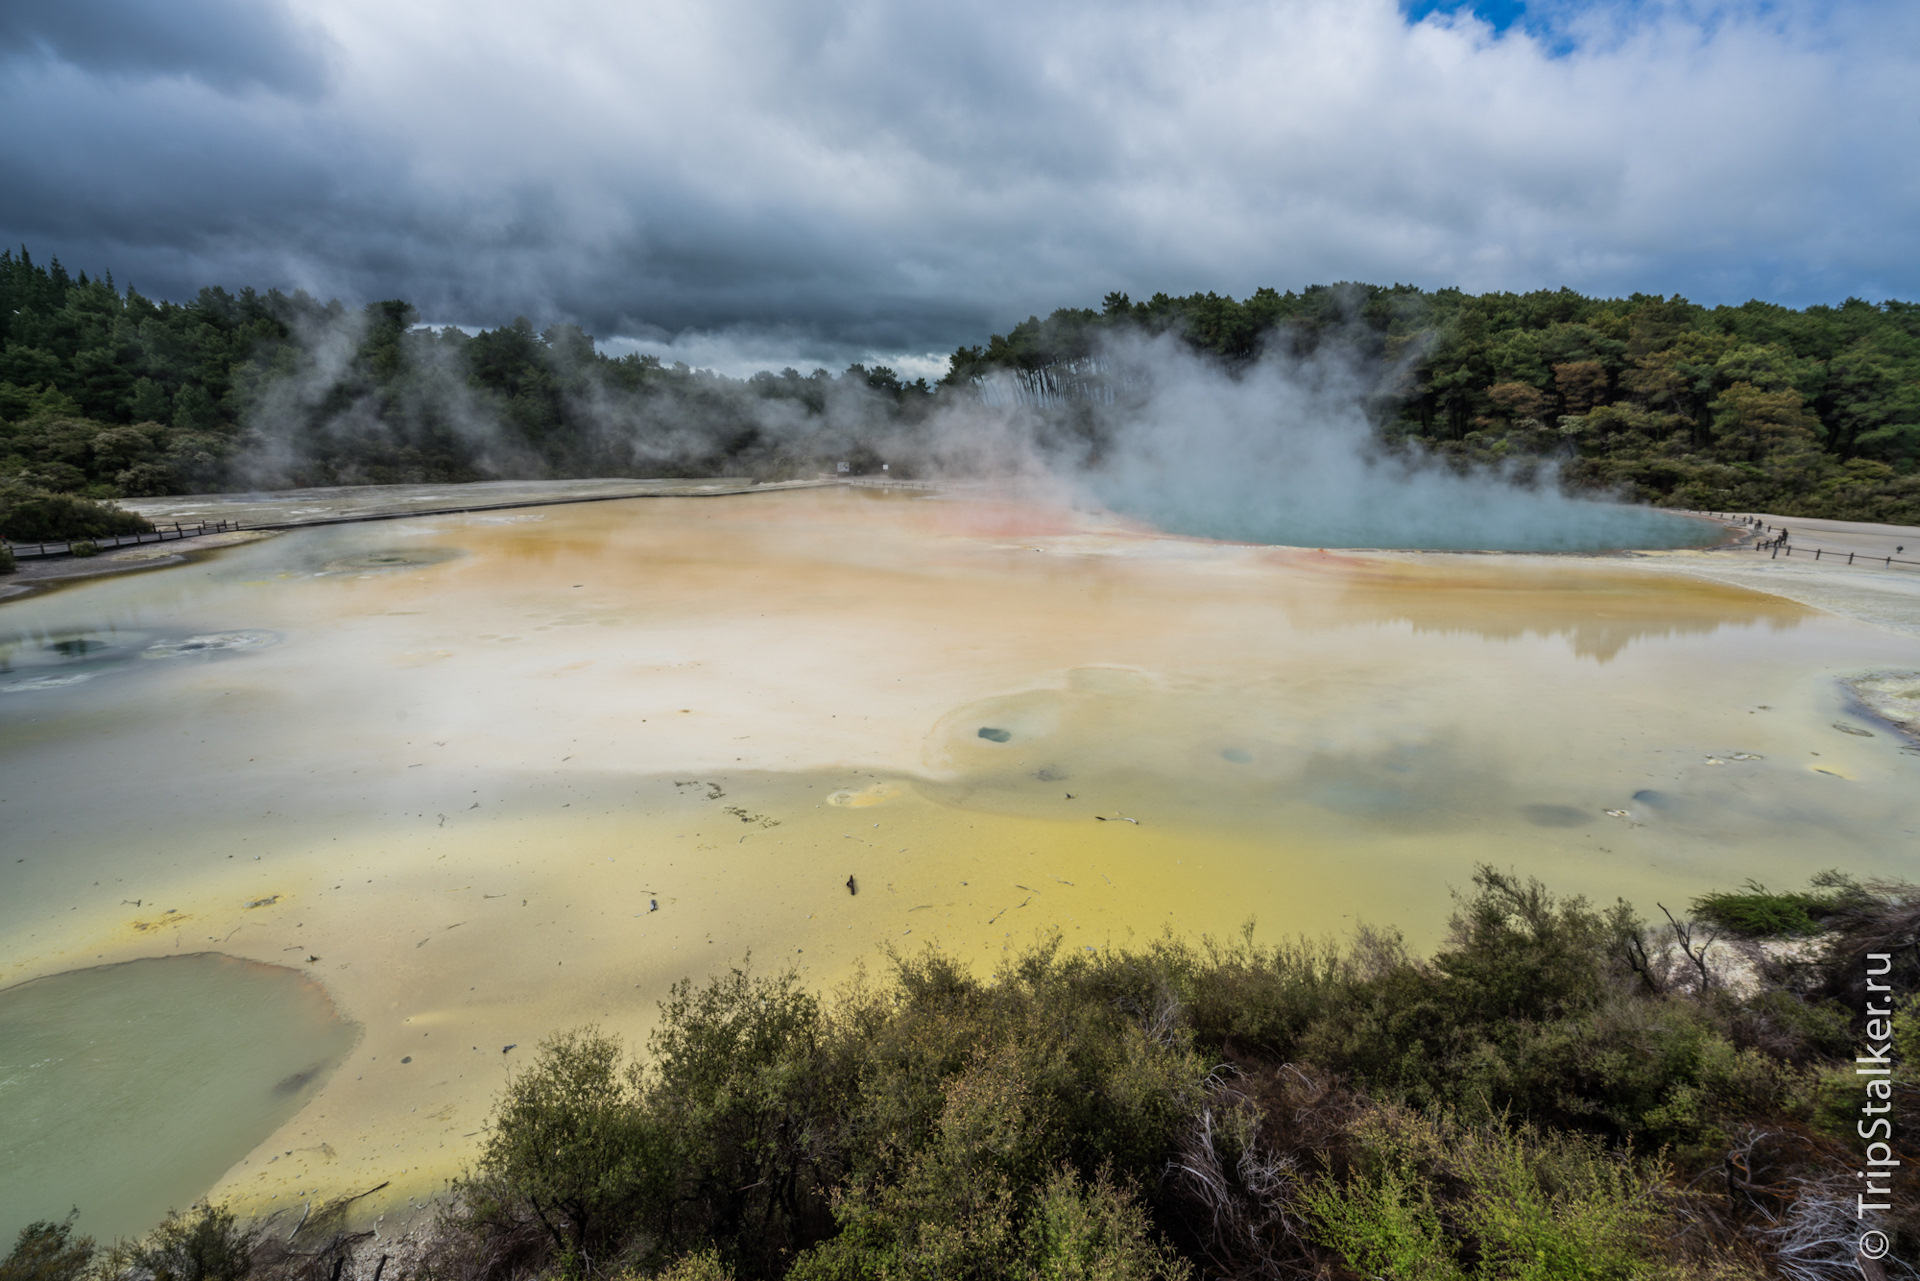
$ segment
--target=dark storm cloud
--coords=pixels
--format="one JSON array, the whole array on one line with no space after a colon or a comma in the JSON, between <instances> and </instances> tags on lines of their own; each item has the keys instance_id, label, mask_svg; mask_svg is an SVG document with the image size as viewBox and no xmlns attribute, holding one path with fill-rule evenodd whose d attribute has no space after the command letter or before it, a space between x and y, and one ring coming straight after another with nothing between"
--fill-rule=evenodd
<instances>
[{"instance_id":1,"label":"dark storm cloud","mask_svg":"<svg viewBox=\"0 0 1920 1281\"><path fill-rule=\"evenodd\" d=\"M7 8L0 71L0 236L175 298L204 283L305 288L354 300L405 296L436 321L495 324L521 312L693 352L789 350L799 360L942 349L1057 305L1096 303L1108 289L1231 292L1349 279L1491 288L1683 292L1707 302L1762 296L1792 303L1920 293L1920 127L1907 104L1920 59L1920 22L1911 4L1538 4L1500 34L1461 5L1413 21L1391 0L1033 0L952 7L860 0L676 0L645 5L563 0L537 7L492 0L290 0L283 9L204 0L169 6L87 3Z\"/></svg>"},{"instance_id":2,"label":"dark storm cloud","mask_svg":"<svg viewBox=\"0 0 1920 1281\"><path fill-rule=\"evenodd\" d=\"M257 86L285 93L316 94L325 82L324 39L316 30L301 27L279 4L254 0L10 0L0 8L0 59L53 58L90 72L111 75L184 75L227 90Z\"/></svg>"}]
</instances>

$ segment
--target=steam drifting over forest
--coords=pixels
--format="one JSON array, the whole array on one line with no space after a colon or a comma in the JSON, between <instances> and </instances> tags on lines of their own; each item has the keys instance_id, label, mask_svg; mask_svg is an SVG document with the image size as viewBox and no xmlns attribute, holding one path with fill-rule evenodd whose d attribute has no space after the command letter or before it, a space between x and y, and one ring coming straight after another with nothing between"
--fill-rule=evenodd
<instances>
[{"instance_id":1,"label":"steam drifting over forest","mask_svg":"<svg viewBox=\"0 0 1920 1281\"><path fill-rule=\"evenodd\" d=\"M1197 533L1259 540L1427 544L1481 498L1500 496L1506 523L1591 516L1597 504L1569 506L1562 491L1700 509L1752 509L1868 520L1920 521L1920 306L1859 301L1797 310L1761 303L1707 309L1676 298L1592 299L1566 290L1516 295L1345 285L1232 298L1109 295L1100 309L1062 309L955 352L938 385L865 365L729 377L637 354L611 356L577 325L514 323L476 333L424 326L405 301L350 308L301 294L205 289L188 305L157 301L19 253L0 253L0 480L10 491L116 497L312 485L599 476L745 475L768 481L836 467L909 476L1047 472L1084 496ZM1390 530L1339 522L1386 501L1407 517ZM1210 526L1201 510L1210 501L1245 517ZM1467 532L1465 545L1500 545L1498 533ZM1304 522L1273 519L1278 509L1309 513Z\"/></svg>"}]
</instances>

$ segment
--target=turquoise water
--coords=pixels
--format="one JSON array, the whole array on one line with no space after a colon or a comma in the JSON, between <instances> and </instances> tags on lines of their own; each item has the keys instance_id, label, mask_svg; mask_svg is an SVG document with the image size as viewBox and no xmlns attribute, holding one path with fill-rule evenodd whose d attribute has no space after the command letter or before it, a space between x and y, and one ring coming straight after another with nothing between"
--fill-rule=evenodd
<instances>
[{"instance_id":1,"label":"turquoise water","mask_svg":"<svg viewBox=\"0 0 1920 1281\"><path fill-rule=\"evenodd\" d=\"M1172 533L1231 542L1326 548L1569 553L1707 546L1724 540L1727 534L1714 522L1643 506L1567 498L1554 492L1489 486L1435 503L1418 487L1381 496L1380 500L1345 503L1295 502L1278 495L1268 500L1254 494L1215 494L1202 501L1188 501L1177 486L1156 492L1129 491L1113 500L1114 508ZM1448 491L1456 486L1442 482L1436 487Z\"/></svg>"},{"instance_id":2,"label":"turquoise water","mask_svg":"<svg viewBox=\"0 0 1920 1281\"><path fill-rule=\"evenodd\" d=\"M184 1209L303 1105L354 1044L358 1028L340 1017L322 988L289 969L207 953L149 959L61 973L0 990L0 1236L7 1240L32 1219L59 1219L78 1207L78 1230L102 1240L143 1232L172 1208Z\"/></svg>"}]
</instances>

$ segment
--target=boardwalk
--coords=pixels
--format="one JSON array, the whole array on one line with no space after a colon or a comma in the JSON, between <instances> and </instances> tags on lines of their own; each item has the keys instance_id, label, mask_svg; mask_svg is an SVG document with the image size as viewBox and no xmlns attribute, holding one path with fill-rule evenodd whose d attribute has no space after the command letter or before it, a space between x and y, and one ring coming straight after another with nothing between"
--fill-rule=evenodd
<instances>
[{"instance_id":1,"label":"boardwalk","mask_svg":"<svg viewBox=\"0 0 1920 1281\"><path fill-rule=\"evenodd\" d=\"M129 546L179 540L232 531L240 528L237 522L221 520L214 522L203 521L189 526L178 523L146 532L65 542L25 543L0 543L10 549L18 560L43 559L71 555L74 545L90 545L97 552Z\"/></svg>"}]
</instances>

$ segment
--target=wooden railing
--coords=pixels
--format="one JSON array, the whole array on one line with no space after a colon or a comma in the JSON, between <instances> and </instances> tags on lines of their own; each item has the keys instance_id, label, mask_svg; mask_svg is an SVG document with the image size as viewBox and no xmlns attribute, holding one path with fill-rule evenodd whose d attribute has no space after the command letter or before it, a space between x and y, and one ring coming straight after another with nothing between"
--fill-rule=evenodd
<instances>
[{"instance_id":1,"label":"wooden railing","mask_svg":"<svg viewBox=\"0 0 1920 1281\"><path fill-rule=\"evenodd\" d=\"M177 522L170 526L157 527L152 531L59 542L25 543L0 541L0 545L9 547L16 559L40 559L70 555L75 544L90 543L102 551L118 547L182 539L238 530L242 526L236 521L221 520L216 522L203 521L193 525L184 525Z\"/></svg>"},{"instance_id":2,"label":"wooden railing","mask_svg":"<svg viewBox=\"0 0 1920 1281\"><path fill-rule=\"evenodd\" d=\"M1920 567L1920 560L1904 559L1896 555L1875 555L1854 550L1845 551L1802 544L1796 547L1791 541L1790 531L1766 525L1754 518L1736 518L1761 535L1751 545L1755 551L1769 553L1770 559L1778 559L1783 555L1791 558L1797 550L1802 558L1821 563L1870 566L1878 561L1884 569L1895 565Z\"/></svg>"}]
</instances>

